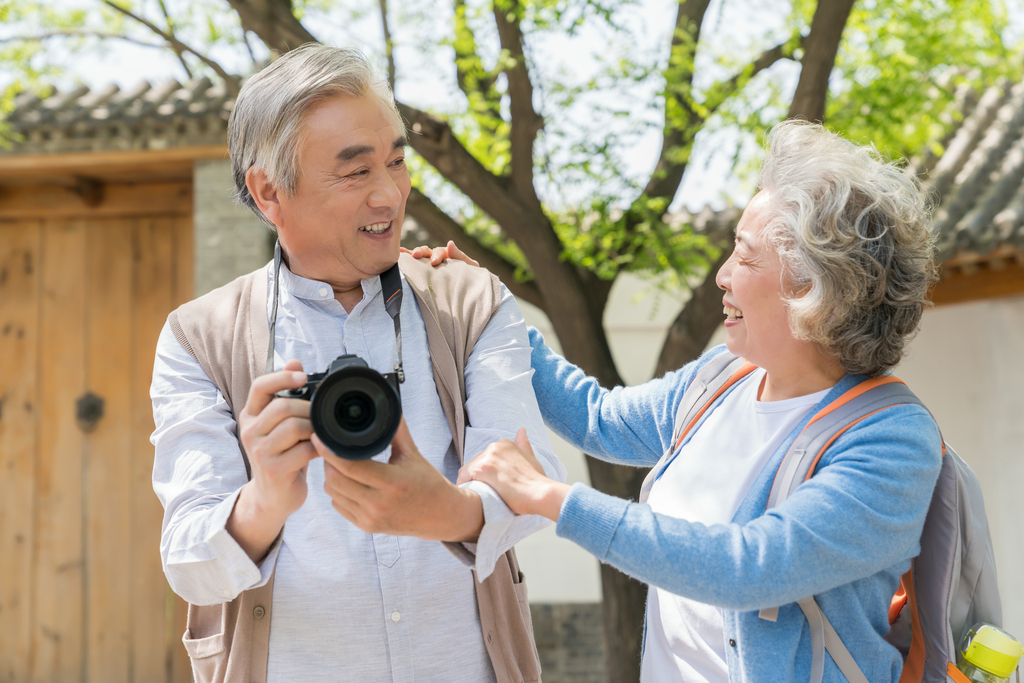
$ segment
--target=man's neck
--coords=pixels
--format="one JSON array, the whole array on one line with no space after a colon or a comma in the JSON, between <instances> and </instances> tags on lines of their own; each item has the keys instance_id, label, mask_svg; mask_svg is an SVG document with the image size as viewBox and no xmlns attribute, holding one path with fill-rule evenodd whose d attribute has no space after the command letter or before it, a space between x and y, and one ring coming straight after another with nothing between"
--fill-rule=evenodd
<instances>
[{"instance_id":1,"label":"man's neck","mask_svg":"<svg viewBox=\"0 0 1024 683\"><path fill-rule=\"evenodd\" d=\"M357 282L355 286L342 289L337 285L332 284L335 298L343 307L347 313L351 313L355 306L362 300L363 292L361 282Z\"/></svg>"},{"instance_id":2,"label":"man's neck","mask_svg":"<svg viewBox=\"0 0 1024 683\"><path fill-rule=\"evenodd\" d=\"M283 252L282 257L285 263L293 274L304 278L324 282L332 287L334 297L343 307L347 313L351 313L355 306L363 299L362 279L337 279L320 277L315 273L307 272L303 265L289 258L287 253Z\"/></svg>"}]
</instances>

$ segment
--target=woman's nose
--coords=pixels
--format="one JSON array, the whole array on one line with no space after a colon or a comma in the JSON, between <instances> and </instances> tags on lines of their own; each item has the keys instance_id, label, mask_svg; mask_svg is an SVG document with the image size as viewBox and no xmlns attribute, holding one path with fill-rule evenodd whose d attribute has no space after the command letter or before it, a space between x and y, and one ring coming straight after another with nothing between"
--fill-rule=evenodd
<instances>
[{"instance_id":1,"label":"woman's nose","mask_svg":"<svg viewBox=\"0 0 1024 683\"><path fill-rule=\"evenodd\" d=\"M719 288L726 291L730 290L731 278L731 272L733 261L733 256L731 255L723 265L722 265L716 275L716 283Z\"/></svg>"}]
</instances>

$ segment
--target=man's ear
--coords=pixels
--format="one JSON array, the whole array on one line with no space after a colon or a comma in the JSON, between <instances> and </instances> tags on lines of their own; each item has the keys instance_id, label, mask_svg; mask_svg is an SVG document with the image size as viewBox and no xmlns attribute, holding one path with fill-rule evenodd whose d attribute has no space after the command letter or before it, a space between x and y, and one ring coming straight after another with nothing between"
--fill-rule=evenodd
<instances>
[{"instance_id":1,"label":"man's ear","mask_svg":"<svg viewBox=\"0 0 1024 683\"><path fill-rule=\"evenodd\" d=\"M279 229L282 227L283 221L279 191L269 180L264 170L253 166L246 172L246 185L257 206L264 216Z\"/></svg>"}]
</instances>

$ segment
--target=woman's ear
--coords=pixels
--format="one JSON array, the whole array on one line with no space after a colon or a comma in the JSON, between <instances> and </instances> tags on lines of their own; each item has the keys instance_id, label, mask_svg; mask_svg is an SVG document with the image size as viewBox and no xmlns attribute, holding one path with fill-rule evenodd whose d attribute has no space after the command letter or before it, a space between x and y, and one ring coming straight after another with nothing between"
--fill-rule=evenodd
<instances>
[{"instance_id":1,"label":"woman's ear","mask_svg":"<svg viewBox=\"0 0 1024 683\"><path fill-rule=\"evenodd\" d=\"M277 188L271 183L264 170L253 166L246 172L246 185L257 206L264 216L279 229L282 227L283 221L279 192Z\"/></svg>"}]
</instances>

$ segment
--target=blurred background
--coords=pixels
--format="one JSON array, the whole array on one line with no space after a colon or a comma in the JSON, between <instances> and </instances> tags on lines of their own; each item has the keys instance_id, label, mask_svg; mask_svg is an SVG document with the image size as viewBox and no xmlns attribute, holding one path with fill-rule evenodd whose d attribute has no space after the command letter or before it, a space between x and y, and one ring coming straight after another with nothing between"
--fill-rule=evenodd
<instances>
[{"instance_id":1,"label":"blurred background","mask_svg":"<svg viewBox=\"0 0 1024 683\"><path fill-rule=\"evenodd\" d=\"M158 554L161 509L150 487L152 419L147 395L156 336L171 309L267 262L272 236L252 214L234 205L224 131L239 84L275 57L307 41L361 48L389 76L411 133L409 160L414 180L402 241L409 246L455 241L503 279L550 344L607 386L640 383L690 361L720 338L721 296L712 275L729 253L732 230L755 186L765 130L789 116L811 119L912 168L933 203L942 277L908 357L896 371L929 405L949 441L981 478L997 556L1006 630L1024 637L1024 517L1019 494L1024 471L1024 89L1024 5L1018 0L467 0L0 0L0 681L183 681L191 679L182 645L184 606L165 586ZM645 589L547 530L519 544L547 683L589 683L637 680ZM551 436L571 478L634 499L645 473L593 461Z\"/></svg>"}]
</instances>

